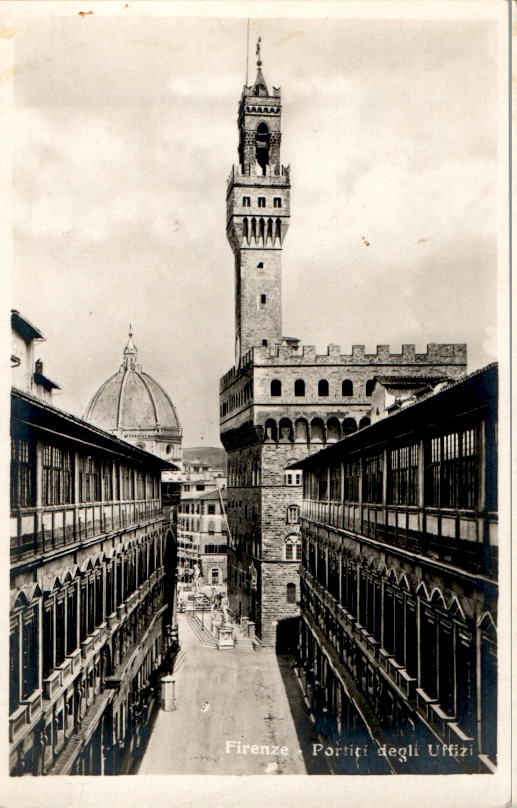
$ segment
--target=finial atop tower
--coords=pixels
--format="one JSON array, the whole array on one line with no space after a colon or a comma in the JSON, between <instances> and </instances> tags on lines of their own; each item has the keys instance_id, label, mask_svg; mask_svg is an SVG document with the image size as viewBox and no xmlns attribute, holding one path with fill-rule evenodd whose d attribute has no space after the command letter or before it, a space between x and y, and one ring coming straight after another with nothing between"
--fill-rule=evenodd
<instances>
[{"instance_id":1,"label":"finial atop tower","mask_svg":"<svg viewBox=\"0 0 517 808\"><path fill-rule=\"evenodd\" d=\"M135 369L136 365L137 355L137 349L133 341L132 325L130 323L129 328L129 332L128 334L129 338L123 352L123 366L126 368Z\"/></svg>"},{"instance_id":2,"label":"finial atop tower","mask_svg":"<svg viewBox=\"0 0 517 808\"><path fill-rule=\"evenodd\" d=\"M261 37L259 37L257 43L256 49L257 61L257 76L255 82L253 86L253 95L260 96L268 96L268 90L261 68L262 64L261 57Z\"/></svg>"}]
</instances>

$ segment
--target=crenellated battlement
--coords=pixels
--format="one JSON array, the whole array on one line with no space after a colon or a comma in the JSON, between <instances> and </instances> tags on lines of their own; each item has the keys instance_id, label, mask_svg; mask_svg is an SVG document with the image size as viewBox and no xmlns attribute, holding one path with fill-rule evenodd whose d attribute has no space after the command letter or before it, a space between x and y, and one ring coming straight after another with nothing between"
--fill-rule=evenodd
<instances>
[{"instance_id":1,"label":"crenellated battlement","mask_svg":"<svg viewBox=\"0 0 517 808\"><path fill-rule=\"evenodd\" d=\"M407 364L466 364L467 358L467 346L463 343L429 343L425 353L416 353L415 344L403 344L399 353L391 353L389 344L378 345L375 353L366 353L365 345L353 345L350 354L341 353L341 346L337 344L329 344L325 354L317 354L315 346L306 345L302 346L294 346L290 344L284 343L268 347L260 346L253 348L253 360L255 364L275 364L280 360L297 365L303 365L307 363L323 365L334 365Z\"/></svg>"},{"instance_id":2,"label":"crenellated battlement","mask_svg":"<svg viewBox=\"0 0 517 808\"><path fill-rule=\"evenodd\" d=\"M315 346L300 346L284 343L279 345L253 347L244 357L240 368L232 368L220 379L220 390L223 390L252 365L270 367L281 366L301 368L315 366L328 367L379 366L397 366L401 368L407 367L442 366L462 368L466 371L467 359L467 346L463 343L429 343L425 353L416 353L415 344L402 344L400 353L391 353L389 345L378 345L375 353L366 353L365 345L353 345L351 353L345 354L341 353L341 346L337 344L329 344L325 354L317 354Z\"/></svg>"}]
</instances>

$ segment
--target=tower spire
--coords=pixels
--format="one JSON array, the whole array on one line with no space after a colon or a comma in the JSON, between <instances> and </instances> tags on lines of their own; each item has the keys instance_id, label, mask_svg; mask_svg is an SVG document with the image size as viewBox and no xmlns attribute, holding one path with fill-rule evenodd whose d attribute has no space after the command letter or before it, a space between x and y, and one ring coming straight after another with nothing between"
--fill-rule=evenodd
<instances>
[{"instance_id":1,"label":"tower spire","mask_svg":"<svg viewBox=\"0 0 517 808\"><path fill-rule=\"evenodd\" d=\"M257 61L257 74L255 82L253 86L253 95L259 96L262 95L268 95L268 89L262 72L261 47L261 37L259 37L257 43L256 49Z\"/></svg>"}]
</instances>

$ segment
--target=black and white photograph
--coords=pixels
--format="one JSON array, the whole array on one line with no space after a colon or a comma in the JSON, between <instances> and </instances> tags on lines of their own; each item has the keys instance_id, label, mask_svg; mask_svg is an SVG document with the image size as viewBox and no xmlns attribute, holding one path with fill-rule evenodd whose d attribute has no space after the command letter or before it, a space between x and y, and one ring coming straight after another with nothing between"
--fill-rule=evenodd
<instances>
[{"instance_id":1,"label":"black and white photograph","mask_svg":"<svg viewBox=\"0 0 517 808\"><path fill-rule=\"evenodd\" d=\"M208 2L6 2L0 29L1 107L4 124L2 257L6 267L2 335L11 348L3 437L11 461L1 492L10 545L2 561L6 596L4 614L5 791L9 808L59 806L311 806L499 808L510 802L510 667L508 115L510 4L503 2Z\"/></svg>"}]
</instances>

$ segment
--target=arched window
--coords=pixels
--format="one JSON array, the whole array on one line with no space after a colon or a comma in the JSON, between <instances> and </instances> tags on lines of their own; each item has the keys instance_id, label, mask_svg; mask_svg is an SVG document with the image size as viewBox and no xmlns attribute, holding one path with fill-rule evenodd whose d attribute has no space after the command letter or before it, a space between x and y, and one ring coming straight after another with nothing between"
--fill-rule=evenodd
<instances>
[{"instance_id":1,"label":"arched window","mask_svg":"<svg viewBox=\"0 0 517 808\"><path fill-rule=\"evenodd\" d=\"M360 419L359 426L360 429L370 425L370 418L366 416Z\"/></svg>"},{"instance_id":2,"label":"arched window","mask_svg":"<svg viewBox=\"0 0 517 808\"><path fill-rule=\"evenodd\" d=\"M299 536L295 535L291 535L285 540L284 549L285 560L290 561L301 561L301 541Z\"/></svg>"},{"instance_id":3,"label":"arched window","mask_svg":"<svg viewBox=\"0 0 517 808\"><path fill-rule=\"evenodd\" d=\"M297 505L290 505L287 509L287 524L298 524L300 520L300 507Z\"/></svg>"},{"instance_id":4,"label":"arched window","mask_svg":"<svg viewBox=\"0 0 517 808\"><path fill-rule=\"evenodd\" d=\"M275 238L277 238L281 241L281 221L278 217L275 222Z\"/></svg>"},{"instance_id":5,"label":"arched window","mask_svg":"<svg viewBox=\"0 0 517 808\"><path fill-rule=\"evenodd\" d=\"M375 379L369 379L366 383L365 390L366 396L371 396L375 382Z\"/></svg>"},{"instance_id":6,"label":"arched window","mask_svg":"<svg viewBox=\"0 0 517 808\"><path fill-rule=\"evenodd\" d=\"M264 240L265 234L265 222L263 218L259 218L259 233L260 239Z\"/></svg>"},{"instance_id":7,"label":"arched window","mask_svg":"<svg viewBox=\"0 0 517 808\"><path fill-rule=\"evenodd\" d=\"M271 240L273 239L273 221L270 217L267 221L267 238Z\"/></svg>"},{"instance_id":8,"label":"arched window","mask_svg":"<svg viewBox=\"0 0 517 808\"><path fill-rule=\"evenodd\" d=\"M329 384L327 380L323 379L319 381L318 386L318 396L322 397L326 397L329 396Z\"/></svg>"},{"instance_id":9,"label":"arched window","mask_svg":"<svg viewBox=\"0 0 517 808\"><path fill-rule=\"evenodd\" d=\"M292 583L288 583L286 587L286 601L292 604L296 603L296 584Z\"/></svg>"},{"instance_id":10,"label":"arched window","mask_svg":"<svg viewBox=\"0 0 517 808\"><path fill-rule=\"evenodd\" d=\"M243 220L243 238L247 240L248 240L249 236L248 222L248 218L246 216Z\"/></svg>"},{"instance_id":11,"label":"arched window","mask_svg":"<svg viewBox=\"0 0 517 808\"><path fill-rule=\"evenodd\" d=\"M305 396L305 383L303 379L298 379L295 381L294 388L294 395L298 397L302 397Z\"/></svg>"},{"instance_id":12,"label":"arched window","mask_svg":"<svg viewBox=\"0 0 517 808\"><path fill-rule=\"evenodd\" d=\"M350 379L346 379L342 381L342 396L345 397L349 396L353 396L353 383Z\"/></svg>"},{"instance_id":13,"label":"arched window","mask_svg":"<svg viewBox=\"0 0 517 808\"><path fill-rule=\"evenodd\" d=\"M271 381L271 396L281 396L282 388L281 380L275 379Z\"/></svg>"},{"instance_id":14,"label":"arched window","mask_svg":"<svg viewBox=\"0 0 517 808\"><path fill-rule=\"evenodd\" d=\"M251 220L251 234L253 238L256 238L256 220L254 216Z\"/></svg>"}]
</instances>

